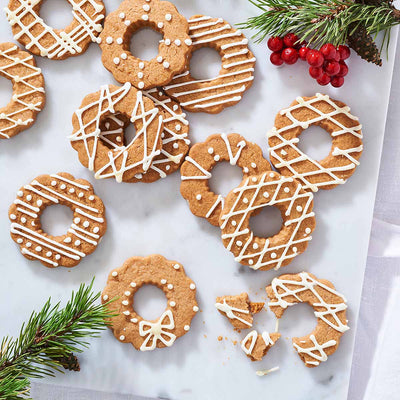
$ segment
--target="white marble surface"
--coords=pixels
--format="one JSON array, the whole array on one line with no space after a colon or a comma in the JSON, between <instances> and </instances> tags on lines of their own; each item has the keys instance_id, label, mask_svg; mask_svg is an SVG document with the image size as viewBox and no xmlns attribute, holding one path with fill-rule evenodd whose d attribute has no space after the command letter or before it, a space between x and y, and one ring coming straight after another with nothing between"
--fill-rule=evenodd
<instances>
[{"instance_id":1,"label":"white marble surface","mask_svg":"<svg viewBox=\"0 0 400 400\"><path fill-rule=\"evenodd\" d=\"M295 272L305 269L323 278L330 279L349 300L349 323L353 329L345 335L339 349L326 364L312 370L306 369L294 353L288 339L283 339L262 363L251 363L231 341L216 341L219 335L236 340L240 338L214 309L214 300L217 295L238 293L245 290L255 299L263 299L263 286L278 274L274 272L254 272L238 267L220 242L218 229L194 217L179 194L179 174L151 185L119 185L111 181L96 181L79 163L66 138L71 131L71 115L86 94L97 90L101 84L113 82L112 76L101 66L99 49L94 45L81 57L61 62L37 60L46 75L48 103L34 127L2 145L0 157L2 195L0 201L0 245L3 255L0 265L2 269L0 318L8 322L0 325L0 335L17 333L18 328L33 308L39 308L50 294L54 300L66 299L73 288L96 275L95 288L101 289L111 268L118 266L129 256L159 253L183 263L187 272L197 283L201 312L193 322L191 332L170 348L151 353L139 353L129 346L119 344L108 331L81 356L82 370L79 374L70 373L48 381L53 384L148 396L158 396L182 399L258 396L266 392L280 395L280 399L318 399L341 400L347 397L355 330L365 265L394 56L395 39L393 40L389 60L382 69L363 63L353 56L350 63L350 75L343 89L324 88L325 92L349 104L364 124L365 148L361 166L347 184L332 191L317 193L315 201L317 228L307 252L297 258L283 272ZM98 250L73 270L61 269L49 270L36 263L25 260L9 237L7 209L19 187L40 173L67 171L91 181L107 206L109 230ZM265 45L252 45L258 60L255 84L239 105L219 115L190 115L192 141L197 142L216 132L238 132L267 149L265 133L271 127L276 112L289 104L298 95L310 95L323 89L306 76L306 66L301 64L276 70L268 63ZM175 2L187 17L195 13L211 13L223 17L233 23L243 20L255 10L250 5L232 0L206 1L179 1ZM314 325L309 308L299 306L287 311L280 327L284 337L306 334ZM255 377L255 370L280 365L281 371L263 379ZM274 321L269 312L258 319L260 329L273 329ZM0 32L1 40L12 40L3 14ZM106 1L109 11L117 6L112 2ZM286 385L288 378L297 384ZM298 79L300 73L304 73L304 79Z\"/></svg>"}]
</instances>

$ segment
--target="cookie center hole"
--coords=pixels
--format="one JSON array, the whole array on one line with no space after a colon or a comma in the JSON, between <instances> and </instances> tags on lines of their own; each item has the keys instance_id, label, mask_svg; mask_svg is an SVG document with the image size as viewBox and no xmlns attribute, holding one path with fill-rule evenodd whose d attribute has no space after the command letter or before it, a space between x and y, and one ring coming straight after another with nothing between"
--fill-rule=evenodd
<instances>
[{"instance_id":1,"label":"cookie center hole","mask_svg":"<svg viewBox=\"0 0 400 400\"><path fill-rule=\"evenodd\" d=\"M311 126L300 134L298 146L300 149L302 151L311 158L318 161L323 159L327 157L331 149L332 144L332 140L330 134L323 129L317 126Z\"/></svg>"},{"instance_id":2,"label":"cookie center hole","mask_svg":"<svg viewBox=\"0 0 400 400\"><path fill-rule=\"evenodd\" d=\"M154 320L158 319L167 307L167 300L165 295L163 291L157 287L153 285L146 285L142 287L135 293L133 302L135 311L145 320Z\"/></svg>"},{"instance_id":3,"label":"cookie center hole","mask_svg":"<svg viewBox=\"0 0 400 400\"><path fill-rule=\"evenodd\" d=\"M159 42L164 38L159 32L155 31L150 28L142 28L135 32L132 36L130 42L130 52L136 57L143 60L151 60L157 57L159 50Z\"/></svg>"},{"instance_id":4,"label":"cookie center hole","mask_svg":"<svg viewBox=\"0 0 400 400\"><path fill-rule=\"evenodd\" d=\"M125 129L124 128L123 141L125 146L129 145L132 142L136 135L136 130L133 124L131 122L130 125L129 123Z\"/></svg>"},{"instance_id":5,"label":"cookie center hole","mask_svg":"<svg viewBox=\"0 0 400 400\"><path fill-rule=\"evenodd\" d=\"M279 325L279 331L283 333L283 336L294 337L300 337L311 334L317 323L317 321L313 311L312 307L306 303L300 303L290 307L288 307L280 320Z\"/></svg>"},{"instance_id":6,"label":"cookie center hole","mask_svg":"<svg viewBox=\"0 0 400 400\"><path fill-rule=\"evenodd\" d=\"M71 5L68 1L64 0L53 0L49 1L45 1L40 10L40 15L48 26L52 27L53 29L64 30L71 22L71 17L72 9Z\"/></svg>"},{"instance_id":7,"label":"cookie center hole","mask_svg":"<svg viewBox=\"0 0 400 400\"><path fill-rule=\"evenodd\" d=\"M261 209L260 213L251 217L249 222L250 228L257 237L264 238L272 237L280 232L283 222L280 210L276 207L272 206L266 206Z\"/></svg>"},{"instance_id":8,"label":"cookie center hole","mask_svg":"<svg viewBox=\"0 0 400 400\"><path fill-rule=\"evenodd\" d=\"M210 190L217 194L220 194L225 197L230 191L238 186L243 179L242 170L241 168L235 165L231 166L229 162L223 162L216 164L212 170L212 176L209 181Z\"/></svg>"},{"instance_id":9,"label":"cookie center hole","mask_svg":"<svg viewBox=\"0 0 400 400\"><path fill-rule=\"evenodd\" d=\"M41 222L42 230L49 235L56 236L60 236L66 234L72 223L73 219L73 214L72 210L68 207L61 205L52 205L45 208L41 216Z\"/></svg>"},{"instance_id":10,"label":"cookie center hole","mask_svg":"<svg viewBox=\"0 0 400 400\"><path fill-rule=\"evenodd\" d=\"M211 48L205 47L195 51L192 55L190 62L190 73L193 78L198 79L210 79L215 78L218 76L221 69L221 58L218 52Z\"/></svg>"},{"instance_id":11,"label":"cookie center hole","mask_svg":"<svg viewBox=\"0 0 400 400\"><path fill-rule=\"evenodd\" d=\"M7 79L0 76L0 107L4 107L10 102L12 95L13 90L11 81Z\"/></svg>"}]
</instances>

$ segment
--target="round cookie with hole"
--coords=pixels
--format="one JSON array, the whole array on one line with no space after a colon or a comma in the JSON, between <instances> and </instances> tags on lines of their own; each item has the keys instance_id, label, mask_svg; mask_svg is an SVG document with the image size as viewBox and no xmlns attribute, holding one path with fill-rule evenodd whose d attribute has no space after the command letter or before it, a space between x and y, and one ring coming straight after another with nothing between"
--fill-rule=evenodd
<instances>
[{"instance_id":1,"label":"round cookie with hole","mask_svg":"<svg viewBox=\"0 0 400 400\"><path fill-rule=\"evenodd\" d=\"M271 167L268 161L263 156L261 148L256 144L248 141L241 135L235 133L233 134L215 134L208 137L205 142L193 145L181 168L181 186L180 190L182 195L188 202L190 209L194 215L207 219L213 226L219 226L219 218L224 205L224 196L214 193L209 187L209 181L212 177L212 170L217 164L225 161L230 163L233 166L238 165L242 170L243 176L256 175L265 171L270 171Z\"/></svg>"},{"instance_id":2,"label":"round cookie with hole","mask_svg":"<svg viewBox=\"0 0 400 400\"><path fill-rule=\"evenodd\" d=\"M111 328L116 338L123 343L130 343L139 351L149 351L159 348L169 347L173 345L176 339L184 335L189 331L192 319L199 310L196 298L196 285L186 274L182 265L175 261L170 261L160 255L152 255L145 257L133 257L125 261L122 267L112 270L108 278L107 285L103 291L102 296L103 303L115 298L108 307L118 315L111 318ZM143 285L153 285L163 290L167 299L167 308L157 320L149 321L142 318L134 309L134 295Z\"/></svg>"},{"instance_id":3,"label":"round cookie with hole","mask_svg":"<svg viewBox=\"0 0 400 400\"><path fill-rule=\"evenodd\" d=\"M363 150L362 131L358 118L350 113L350 108L345 104L339 101L331 99L328 95L317 93L314 97L298 97L289 108L281 110L276 117L274 127L268 134L269 149L271 162L281 174L294 177L302 184L304 190L316 192L320 189L332 189L339 185L344 184L355 171ZM329 154L321 161L314 160L301 150L298 145L300 134L311 125L316 125L327 131L332 139L332 145Z\"/></svg>"},{"instance_id":4,"label":"round cookie with hole","mask_svg":"<svg viewBox=\"0 0 400 400\"><path fill-rule=\"evenodd\" d=\"M248 40L243 33L221 18L217 18L201 15L196 15L189 19L189 34L193 43L192 52L205 47L210 47L219 52L222 62L221 70L217 77L208 79L194 79L190 72L190 55L187 60L185 69L182 73L175 75L170 83L163 88L167 94L177 99L185 110L193 112L219 113L227 107L237 104L242 98L244 92L251 87L254 77L254 68L256 59L248 46Z\"/></svg>"},{"instance_id":5,"label":"round cookie with hole","mask_svg":"<svg viewBox=\"0 0 400 400\"><path fill-rule=\"evenodd\" d=\"M36 55L45 57L56 60L60 60L79 55L86 51L90 43L98 41L98 36L102 30L102 24L105 14L105 7L102 0L68 0L72 8L72 22L64 29L54 29L46 23L40 15L40 9L44 0L29 1L23 0L10 0L5 10L15 38L31 52Z\"/></svg>"},{"instance_id":6,"label":"round cookie with hole","mask_svg":"<svg viewBox=\"0 0 400 400\"><path fill-rule=\"evenodd\" d=\"M61 266L70 268L78 265L83 258L95 251L106 230L105 208L101 199L96 196L90 183L82 179L76 179L68 173L60 173L49 175L41 175L19 189L16 199L9 209L9 218L11 222L11 237L20 247L21 252L28 260L38 260L45 266L51 268ZM55 204L59 204L70 208L73 212L73 220L71 226L65 234L58 236L53 236L43 231L40 217L45 208Z\"/></svg>"},{"instance_id":7,"label":"round cookie with hole","mask_svg":"<svg viewBox=\"0 0 400 400\"><path fill-rule=\"evenodd\" d=\"M183 70L193 42L188 35L189 29L187 20L181 15L173 4L167 1L153 0L124 0L117 9L106 17L104 28L101 37L102 61L104 65L113 75L116 80L122 83L129 82L139 89L148 89L164 85L171 81L172 77ZM156 57L148 61L137 58L130 51L130 39L133 34L143 27L148 27L161 33L163 37L159 44L159 52Z\"/></svg>"}]
</instances>

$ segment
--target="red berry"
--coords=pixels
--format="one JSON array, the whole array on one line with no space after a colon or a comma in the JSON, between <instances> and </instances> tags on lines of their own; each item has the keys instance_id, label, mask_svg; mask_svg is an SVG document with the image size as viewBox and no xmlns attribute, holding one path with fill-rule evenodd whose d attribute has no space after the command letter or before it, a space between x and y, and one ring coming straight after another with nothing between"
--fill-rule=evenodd
<instances>
[{"instance_id":1,"label":"red berry","mask_svg":"<svg viewBox=\"0 0 400 400\"><path fill-rule=\"evenodd\" d=\"M270 60L273 65L278 66L282 65L284 61L282 60L281 53L279 52L272 52L270 56Z\"/></svg>"},{"instance_id":2,"label":"red berry","mask_svg":"<svg viewBox=\"0 0 400 400\"><path fill-rule=\"evenodd\" d=\"M298 37L298 36L292 33L289 33L285 35L283 40L284 42L285 47L294 47L299 38Z\"/></svg>"},{"instance_id":3,"label":"red berry","mask_svg":"<svg viewBox=\"0 0 400 400\"><path fill-rule=\"evenodd\" d=\"M327 85L331 81L331 77L325 73L323 73L319 79L317 79L318 84L322 85L323 86Z\"/></svg>"},{"instance_id":4,"label":"red berry","mask_svg":"<svg viewBox=\"0 0 400 400\"><path fill-rule=\"evenodd\" d=\"M315 67L321 67L324 62L324 58L322 54L322 53L317 50L311 49L313 50L309 50L307 54L306 59L309 65Z\"/></svg>"},{"instance_id":5,"label":"red berry","mask_svg":"<svg viewBox=\"0 0 400 400\"><path fill-rule=\"evenodd\" d=\"M342 60L344 60L350 57L350 50L348 46L340 45L339 45L337 49L338 52L340 56L341 61Z\"/></svg>"},{"instance_id":6,"label":"red berry","mask_svg":"<svg viewBox=\"0 0 400 400\"><path fill-rule=\"evenodd\" d=\"M330 76L334 76L338 74L340 70L340 65L338 62L334 61L328 61L324 66L324 71Z\"/></svg>"},{"instance_id":7,"label":"red berry","mask_svg":"<svg viewBox=\"0 0 400 400\"><path fill-rule=\"evenodd\" d=\"M318 79L322 76L323 72L323 69L320 67L309 67L309 74L312 78L317 79Z\"/></svg>"},{"instance_id":8,"label":"red berry","mask_svg":"<svg viewBox=\"0 0 400 400\"><path fill-rule=\"evenodd\" d=\"M347 64L343 61L339 61L340 69L336 76L343 77L347 75L348 73L348 68Z\"/></svg>"},{"instance_id":9,"label":"red berry","mask_svg":"<svg viewBox=\"0 0 400 400\"><path fill-rule=\"evenodd\" d=\"M336 53L337 53L336 49L334 45L330 43L326 43L328 44L324 44L321 48L320 51L327 60L331 60L335 59Z\"/></svg>"},{"instance_id":10,"label":"red berry","mask_svg":"<svg viewBox=\"0 0 400 400\"><path fill-rule=\"evenodd\" d=\"M307 47L302 47L297 51L299 52L299 56L302 60L306 60L307 54L309 50L309 48Z\"/></svg>"},{"instance_id":11,"label":"red berry","mask_svg":"<svg viewBox=\"0 0 400 400\"><path fill-rule=\"evenodd\" d=\"M344 82L344 78L339 76L336 76L332 78L331 83L332 86L338 88L342 86Z\"/></svg>"},{"instance_id":12,"label":"red berry","mask_svg":"<svg viewBox=\"0 0 400 400\"><path fill-rule=\"evenodd\" d=\"M287 48L286 48L282 51L281 56L282 59L285 63L290 65L296 63L298 59L298 54L297 50L291 47Z\"/></svg>"},{"instance_id":13,"label":"red berry","mask_svg":"<svg viewBox=\"0 0 400 400\"><path fill-rule=\"evenodd\" d=\"M267 45L270 50L274 52L277 52L282 50L283 48L283 39L280 37L270 37L268 40Z\"/></svg>"}]
</instances>

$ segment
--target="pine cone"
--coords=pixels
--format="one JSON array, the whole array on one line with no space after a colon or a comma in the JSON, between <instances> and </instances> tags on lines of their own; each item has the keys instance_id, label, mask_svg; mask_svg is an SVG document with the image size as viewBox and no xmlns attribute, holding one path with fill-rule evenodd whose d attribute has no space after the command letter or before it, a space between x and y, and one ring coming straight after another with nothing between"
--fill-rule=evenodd
<instances>
[{"instance_id":1,"label":"pine cone","mask_svg":"<svg viewBox=\"0 0 400 400\"><path fill-rule=\"evenodd\" d=\"M80 367L78 359L73 353L69 353L67 356L54 358L55 359L53 360L57 362L66 369L72 371L80 371Z\"/></svg>"},{"instance_id":2,"label":"pine cone","mask_svg":"<svg viewBox=\"0 0 400 400\"><path fill-rule=\"evenodd\" d=\"M347 40L350 47L362 58L366 61L374 63L379 66L382 66L382 61L380 51L376 45L371 35L368 34L365 26L359 25L353 34L349 36ZM350 27L350 31L353 29Z\"/></svg>"}]
</instances>

